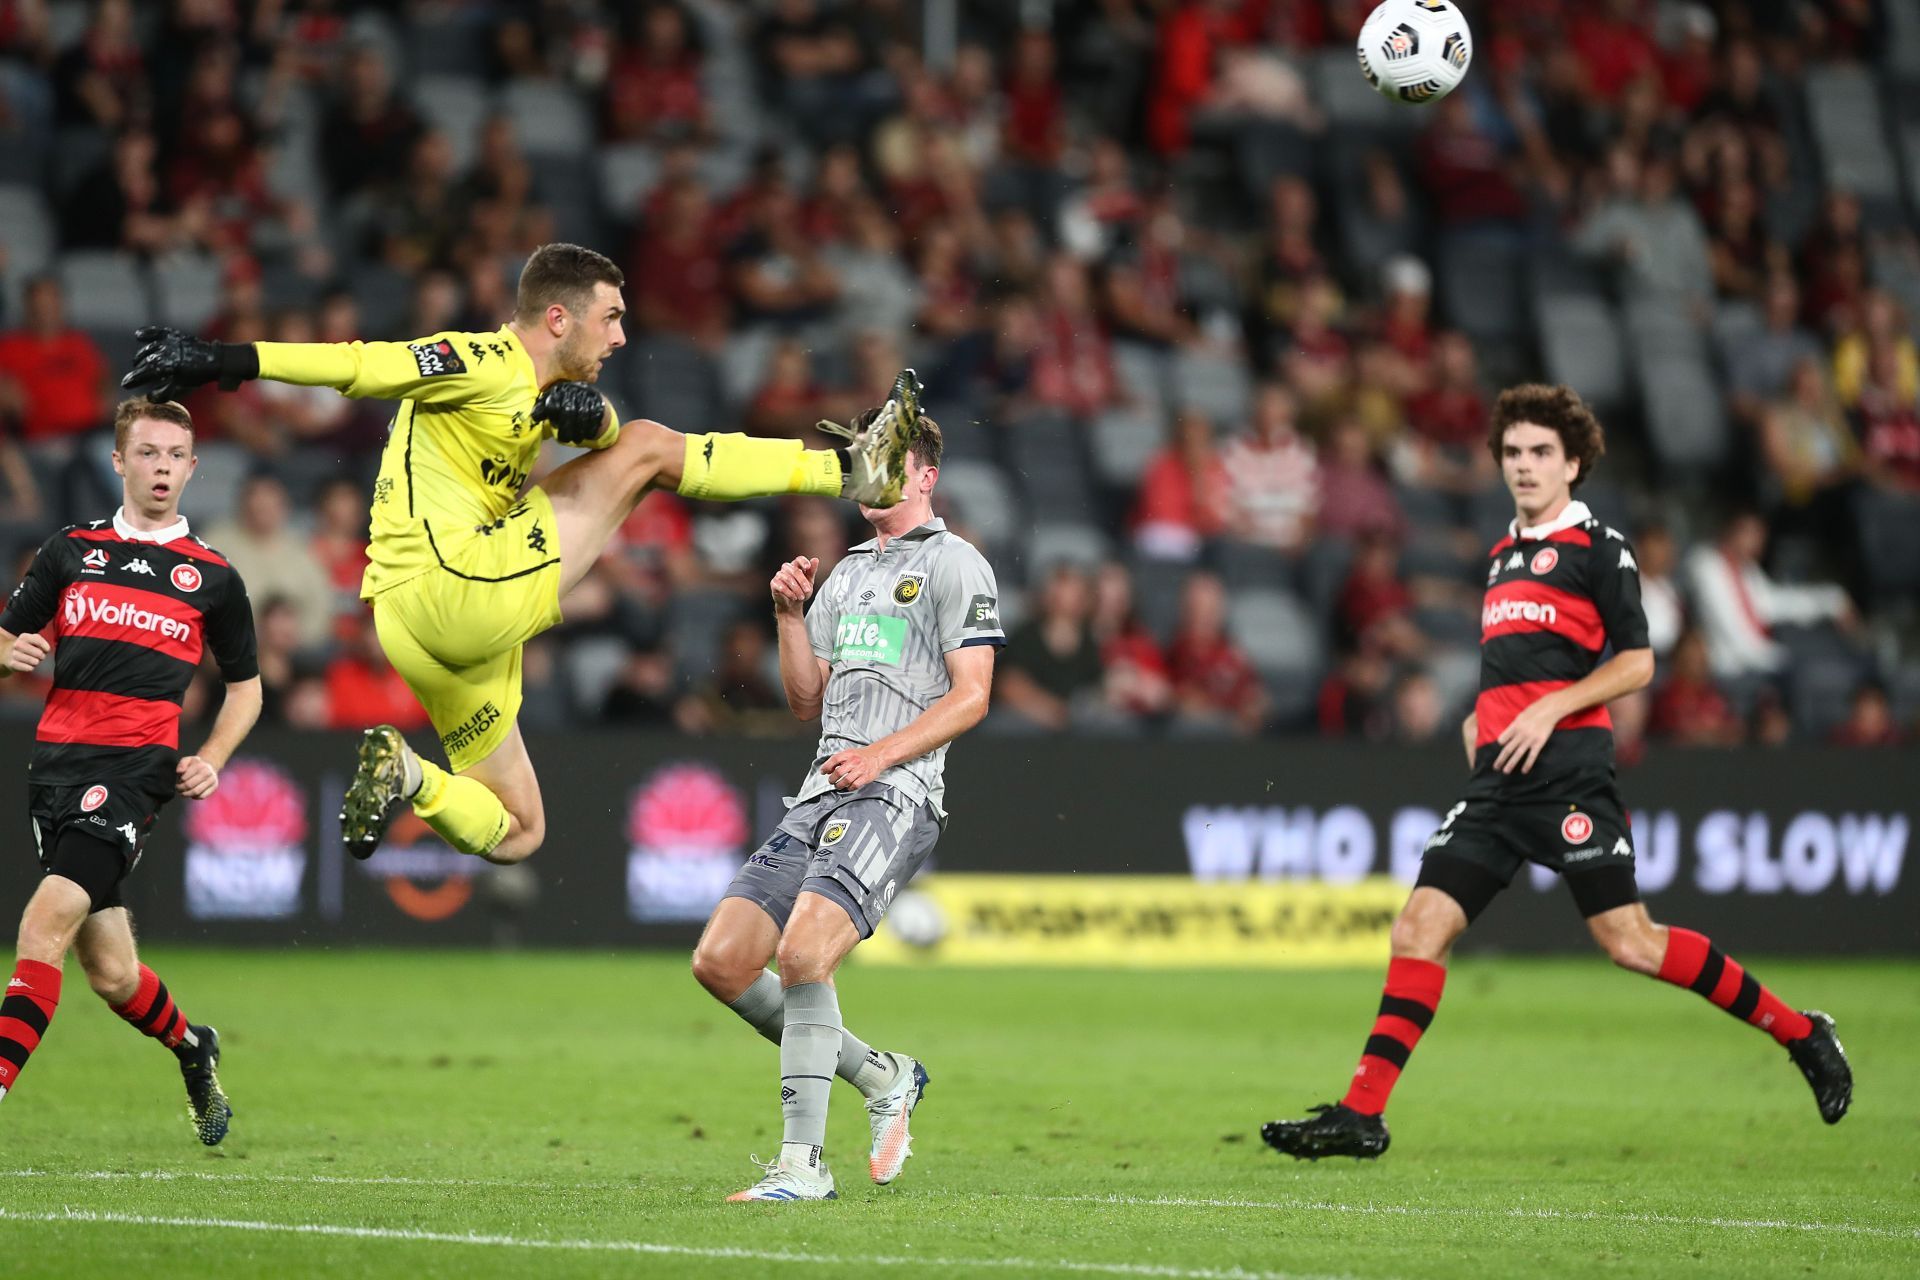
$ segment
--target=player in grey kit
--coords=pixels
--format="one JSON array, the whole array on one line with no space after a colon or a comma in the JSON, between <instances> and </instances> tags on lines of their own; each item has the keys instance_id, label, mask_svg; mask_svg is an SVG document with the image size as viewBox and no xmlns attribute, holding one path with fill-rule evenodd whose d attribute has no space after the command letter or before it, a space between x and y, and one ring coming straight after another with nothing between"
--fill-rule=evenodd
<instances>
[{"instance_id":1,"label":"player in grey kit","mask_svg":"<svg viewBox=\"0 0 1920 1280\"><path fill-rule=\"evenodd\" d=\"M693 974L704 987L780 1048L784 1143L759 1183L728 1198L736 1202L834 1199L834 1181L821 1159L830 1086L836 1073L865 1094L872 1132L869 1173L877 1184L893 1181L910 1152L908 1121L929 1079L921 1065L906 1054L876 1051L844 1029L832 975L847 954L874 930L895 895L923 865L945 826L943 767L947 744L980 721L987 712L995 650L1004 643L993 572L979 552L931 515L943 440L936 422L923 416L907 459L905 493L897 507L861 509L877 536L853 548L821 584L810 612L818 561L803 557L784 564L772 580L782 678L790 706L800 719L824 721L816 758L778 830L747 861L713 914L692 959Z\"/></svg>"}]
</instances>

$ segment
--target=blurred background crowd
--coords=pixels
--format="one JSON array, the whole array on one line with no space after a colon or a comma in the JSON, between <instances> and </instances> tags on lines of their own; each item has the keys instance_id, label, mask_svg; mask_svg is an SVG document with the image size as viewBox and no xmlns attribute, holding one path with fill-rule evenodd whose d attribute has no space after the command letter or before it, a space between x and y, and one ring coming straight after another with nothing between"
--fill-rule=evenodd
<instances>
[{"instance_id":1,"label":"blurred background crowd","mask_svg":"<svg viewBox=\"0 0 1920 1280\"><path fill-rule=\"evenodd\" d=\"M1900 0L1468 0L1477 54L1464 88L1431 109L1397 108L1368 89L1352 53L1368 0L256 0L0 0L0 540L17 574L52 528L113 510L108 419L137 325L163 321L228 341L390 339L502 323L526 252L556 238L607 250L628 271L629 339L601 380L621 410L682 428L799 436L881 398L903 363L919 368L948 441L936 505L997 567L1009 630L989 728L1005 732L1312 734L1406 741L1449 738L1472 699L1485 551L1512 513L1484 444L1487 407L1502 384L1536 376L1579 388L1609 426L1609 458L1577 495L1635 542L1661 672L1652 691L1615 708L1628 756L1644 741L1889 744L1920 732L1920 7ZM831 566L862 533L850 507L813 499L711 507L649 496L526 660L527 724L667 725L684 732L804 733L780 697L765 593L772 566L799 553ZM244 572L257 610L269 719L301 727L426 726L357 601L369 489L392 406L259 382L194 399L201 463L184 510ZM34 716L43 686L0 683L0 715Z\"/></svg>"}]
</instances>

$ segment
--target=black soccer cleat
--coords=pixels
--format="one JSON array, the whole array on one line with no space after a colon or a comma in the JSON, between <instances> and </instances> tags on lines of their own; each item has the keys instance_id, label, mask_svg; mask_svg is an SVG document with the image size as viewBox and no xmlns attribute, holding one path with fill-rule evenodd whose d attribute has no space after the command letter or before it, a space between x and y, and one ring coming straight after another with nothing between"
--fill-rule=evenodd
<instances>
[{"instance_id":1,"label":"black soccer cleat","mask_svg":"<svg viewBox=\"0 0 1920 1280\"><path fill-rule=\"evenodd\" d=\"M1359 1159L1373 1159L1384 1153L1390 1145L1389 1131L1382 1117L1362 1114L1342 1104L1319 1104L1310 1108L1310 1117L1302 1120L1268 1122L1261 1130L1262 1139L1276 1150L1299 1159L1314 1160L1329 1156L1349 1156Z\"/></svg>"},{"instance_id":2,"label":"black soccer cleat","mask_svg":"<svg viewBox=\"0 0 1920 1280\"><path fill-rule=\"evenodd\" d=\"M219 1082L217 1071L220 1055L218 1034L211 1026L190 1025L189 1029L197 1042L197 1047L178 1054L188 1097L188 1117L202 1143L210 1147L218 1145L227 1135L233 1109Z\"/></svg>"},{"instance_id":3,"label":"black soccer cleat","mask_svg":"<svg viewBox=\"0 0 1920 1280\"><path fill-rule=\"evenodd\" d=\"M393 726L381 725L365 730L359 747L355 772L344 796L339 817L343 842L350 855L364 861L376 851L392 821L406 804L407 767L406 761L409 750L403 736Z\"/></svg>"},{"instance_id":4,"label":"black soccer cleat","mask_svg":"<svg viewBox=\"0 0 1920 1280\"><path fill-rule=\"evenodd\" d=\"M1812 1023L1811 1032L1786 1046L1793 1060L1811 1086L1823 1120L1830 1125L1838 1122L1849 1110L1852 1091L1852 1073L1843 1047L1837 1038L1834 1020L1824 1012L1809 1010L1803 1013Z\"/></svg>"}]
</instances>

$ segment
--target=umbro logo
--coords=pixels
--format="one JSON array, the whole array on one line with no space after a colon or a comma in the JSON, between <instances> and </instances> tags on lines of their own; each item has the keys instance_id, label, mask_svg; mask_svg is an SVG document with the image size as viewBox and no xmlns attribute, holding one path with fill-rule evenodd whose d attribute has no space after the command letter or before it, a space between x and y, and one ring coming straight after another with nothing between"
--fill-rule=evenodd
<instances>
[{"instance_id":1,"label":"umbro logo","mask_svg":"<svg viewBox=\"0 0 1920 1280\"><path fill-rule=\"evenodd\" d=\"M876 592L870 589L863 592L859 598L862 604L870 603L876 597Z\"/></svg>"},{"instance_id":2,"label":"umbro logo","mask_svg":"<svg viewBox=\"0 0 1920 1280\"><path fill-rule=\"evenodd\" d=\"M145 559L133 559L120 567L125 572L155 576L154 571Z\"/></svg>"}]
</instances>

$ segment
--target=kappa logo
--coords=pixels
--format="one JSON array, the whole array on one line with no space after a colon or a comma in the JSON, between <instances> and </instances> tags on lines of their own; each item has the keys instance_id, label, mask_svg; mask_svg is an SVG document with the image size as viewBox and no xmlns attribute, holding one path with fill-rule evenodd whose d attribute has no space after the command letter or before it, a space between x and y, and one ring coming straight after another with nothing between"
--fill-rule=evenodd
<instances>
[{"instance_id":1,"label":"kappa logo","mask_svg":"<svg viewBox=\"0 0 1920 1280\"><path fill-rule=\"evenodd\" d=\"M1634 853L1628 839L1623 836L1617 840L1612 850L1615 855L1631 857Z\"/></svg>"},{"instance_id":2,"label":"kappa logo","mask_svg":"<svg viewBox=\"0 0 1920 1280\"><path fill-rule=\"evenodd\" d=\"M821 846L834 845L841 841L846 835L850 828L850 822L846 820L836 820L829 823L824 832L821 841Z\"/></svg>"},{"instance_id":3,"label":"kappa logo","mask_svg":"<svg viewBox=\"0 0 1920 1280\"><path fill-rule=\"evenodd\" d=\"M1561 824L1561 834L1566 843L1578 845L1591 837L1594 827L1592 819L1582 812L1576 810L1566 815Z\"/></svg>"},{"instance_id":4,"label":"kappa logo","mask_svg":"<svg viewBox=\"0 0 1920 1280\"><path fill-rule=\"evenodd\" d=\"M1515 569L1520 567L1524 563L1525 559L1522 553L1516 550L1512 554L1505 564L1505 568L1510 569Z\"/></svg>"},{"instance_id":5,"label":"kappa logo","mask_svg":"<svg viewBox=\"0 0 1920 1280\"><path fill-rule=\"evenodd\" d=\"M90 813L104 805L109 795L109 791L105 786L96 784L88 788L82 797L80 804L81 811Z\"/></svg>"},{"instance_id":6,"label":"kappa logo","mask_svg":"<svg viewBox=\"0 0 1920 1280\"><path fill-rule=\"evenodd\" d=\"M123 572L155 576L154 571L145 559L134 559L121 566Z\"/></svg>"},{"instance_id":7,"label":"kappa logo","mask_svg":"<svg viewBox=\"0 0 1920 1280\"><path fill-rule=\"evenodd\" d=\"M130 846L138 845L138 837L136 829L133 823L127 822L116 829L126 840Z\"/></svg>"},{"instance_id":8,"label":"kappa logo","mask_svg":"<svg viewBox=\"0 0 1920 1280\"><path fill-rule=\"evenodd\" d=\"M466 366L450 341L441 340L434 342L418 342L409 344L408 348L415 358L421 377L433 377L465 373Z\"/></svg>"},{"instance_id":9,"label":"kappa logo","mask_svg":"<svg viewBox=\"0 0 1920 1280\"><path fill-rule=\"evenodd\" d=\"M1559 557L1557 550L1551 546L1540 550L1533 557L1530 564L1530 570L1536 576L1543 576L1551 572L1557 565Z\"/></svg>"},{"instance_id":10,"label":"kappa logo","mask_svg":"<svg viewBox=\"0 0 1920 1280\"><path fill-rule=\"evenodd\" d=\"M82 555L83 572L104 573L109 561L108 553L104 549L96 548L88 551Z\"/></svg>"},{"instance_id":11,"label":"kappa logo","mask_svg":"<svg viewBox=\"0 0 1920 1280\"><path fill-rule=\"evenodd\" d=\"M1622 570L1631 570L1637 573L1639 568L1631 550L1623 547L1621 551L1617 567Z\"/></svg>"},{"instance_id":12,"label":"kappa logo","mask_svg":"<svg viewBox=\"0 0 1920 1280\"><path fill-rule=\"evenodd\" d=\"M536 522L532 526L527 535L527 542L530 549L538 554L545 555L549 551L546 536L540 524Z\"/></svg>"},{"instance_id":13,"label":"kappa logo","mask_svg":"<svg viewBox=\"0 0 1920 1280\"><path fill-rule=\"evenodd\" d=\"M910 606L920 598L924 590L927 577L926 572L903 572L894 585L892 592L892 600L903 606Z\"/></svg>"},{"instance_id":14,"label":"kappa logo","mask_svg":"<svg viewBox=\"0 0 1920 1280\"><path fill-rule=\"evenodd\" d=\"M200 571L191 564L175 565L170 574L170 579L174 587L183 592L194 592L201 586L203 581Z\"/></svg>"}]
</instances>

